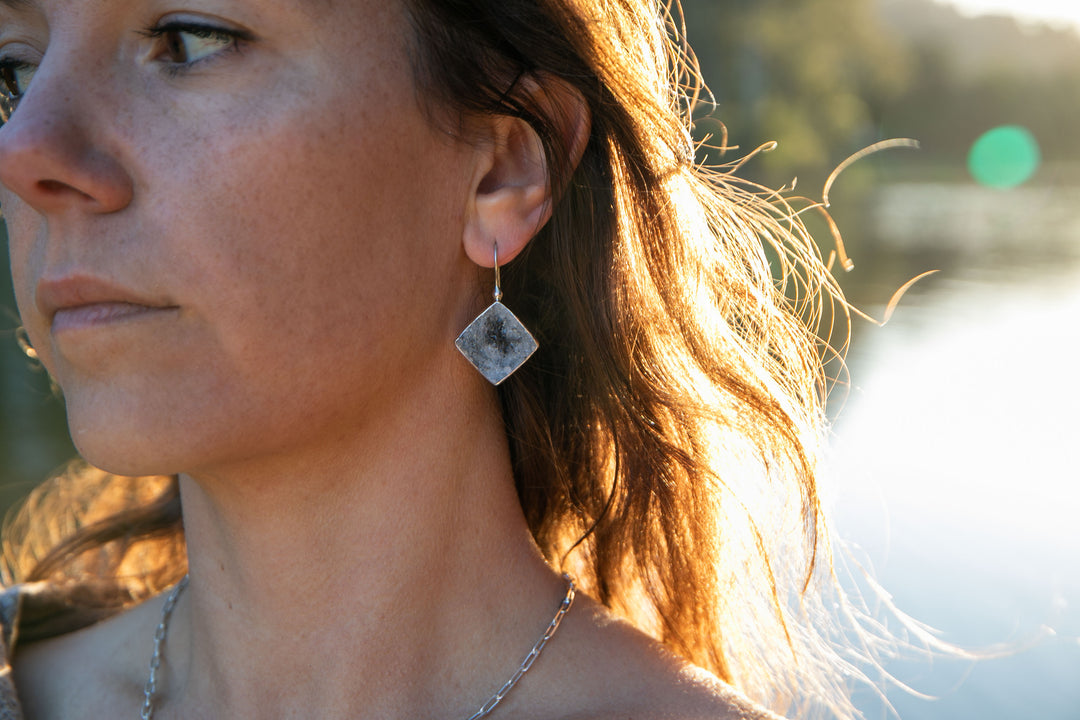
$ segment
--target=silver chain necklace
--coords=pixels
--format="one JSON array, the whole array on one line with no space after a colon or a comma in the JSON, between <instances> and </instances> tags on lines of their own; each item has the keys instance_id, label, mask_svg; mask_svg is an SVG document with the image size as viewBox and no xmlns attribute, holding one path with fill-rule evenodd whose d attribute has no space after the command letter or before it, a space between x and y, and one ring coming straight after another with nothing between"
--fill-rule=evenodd
<instances>
[{"instance_id":1,"label":"silver chain necklace","mask_svg":"<svg viewBox=\"0 0 1080 720\"><path fill-rule=\"evenodd\" d=\"M556 613L543 634L511 677L477 712L470 716L467 720L478 720L489 715L528 671L542 652L548 641L553 637L573 602L576 594L575 584L569 575L564 574L563 578L567 585L567 591ZM157 690L157 676L161 663L163 646L167 633L169 621L178 599L190 580L186 575L169 593L162 610L162 617L155 630L153 652L149 667L149 674L144 690L144 700L140 715L141 720L151 720L154 712L154 702Z\"/></svg>"},{"instance_id":2,"label":"silver chain necklace","mask_svg":"<svg viewBox=\"0 0 1080 720\"><path fill-rule=\"evenodd\" d=\"M144 690L144 700L140 715L141 720L151 720L153 713L153 704L157 689L157 674L160 667L162 655L162 648L166 635L170 618L179 597L189 582L189 576L185 575L169 594L163 607L161 619L156 628L154 634L153 653L149 667L149 675Z\"/></svg>"}]
</instances>

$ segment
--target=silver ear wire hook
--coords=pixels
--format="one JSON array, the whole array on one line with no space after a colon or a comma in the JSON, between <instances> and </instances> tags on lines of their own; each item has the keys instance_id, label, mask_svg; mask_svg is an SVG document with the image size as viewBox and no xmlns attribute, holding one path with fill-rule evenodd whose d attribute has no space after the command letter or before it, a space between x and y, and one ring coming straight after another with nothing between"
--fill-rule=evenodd
<instances>
[{"instance_id":1,"label":"silver ear wire hook","mask_svg":"<svg viewBox=\"0 0 1080 720\"><path fill-rule=\"evenodd\" d=\"M529 331L511 311L501 303L502 293L497 243L493 243L494 253L494 302L475 319L456 339L455 345L468 361L492 384L498 385L513 373L536 351L538 344Z\"/></svg>"},{"instance_id":2,"label":"silver ear wire hook","mask_svg":"<svg viewBox=\"0 0 1080 720\"><path fill-rule=\"evenodd\" d=\"M495 302L501 302L503 294L500 285L500 272L498 258L497 242L493 243L494 251L494 274L495 272L494 289L493 294Z\"/></svg>"}]
</instances>

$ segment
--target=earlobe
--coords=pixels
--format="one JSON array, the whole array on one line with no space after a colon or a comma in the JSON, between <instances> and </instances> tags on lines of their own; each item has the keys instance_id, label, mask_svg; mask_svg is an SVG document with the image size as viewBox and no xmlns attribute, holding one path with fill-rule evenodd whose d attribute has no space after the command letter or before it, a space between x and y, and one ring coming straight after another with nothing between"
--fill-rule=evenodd
<instances>
[{"instance_id":1,"label":"earlobe","mask_svg":"<svg viewBox=\"0 0 1080 720\"><path fill-rule=\"evenodd\" d=\"M490 267L494 264L493 247L498 242L500 264L508 262L518 255L552 215L552 174L546 149L536 130L523 118L503 115L489 118L486 122L481 161L477 167L470 214L466 222L463 240L466 253L477 266ZM584 100L577 90L558 78L545 77L543 84L532 77L519 80L520 103L548 120L566 152L567 176L580 159L588 140L590 129L590 115Z\"/></svg>"}]
</instances>

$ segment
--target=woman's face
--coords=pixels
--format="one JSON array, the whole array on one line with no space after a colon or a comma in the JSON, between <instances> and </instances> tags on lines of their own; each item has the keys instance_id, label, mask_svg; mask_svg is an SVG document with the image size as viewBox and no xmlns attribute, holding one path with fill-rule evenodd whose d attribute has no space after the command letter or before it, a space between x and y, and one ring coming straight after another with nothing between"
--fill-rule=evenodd
<instances>
[{"instance_id":1,"label":"woman's face","mask_svg":"<svg viewBox=\"0 0 1080 720\"><path fill-rule=\"evenodd\" d=\"M454 355L453 337L467 322L477 278L460 245L476 152L435 129L419 108L407 52L408 24L398 3L368 0L0 0L0 69L9 85L26 93L0 135L0 201L7 224L15 288L22 320L43 363L64 390L73 437L88 460L120 473L191 471L356 430L393 408L406 389Z\"/></svg>"}]
</instances>

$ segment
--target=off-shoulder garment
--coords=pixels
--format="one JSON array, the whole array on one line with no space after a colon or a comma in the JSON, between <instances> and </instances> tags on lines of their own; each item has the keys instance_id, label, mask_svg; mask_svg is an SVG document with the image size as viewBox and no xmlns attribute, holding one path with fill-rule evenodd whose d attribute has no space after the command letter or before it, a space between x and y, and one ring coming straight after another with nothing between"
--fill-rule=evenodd
<instances>
[{"instance_id":1,"label":"off-shoulder garment","mask_svg":"<svg viewBox=\"0 0 1080 720\"><path fill-rule=\"evenodd\" d=\"M5 589L0 596L0 647L0 720L24 720L14 684L13 671L10 663L11 655L18 637L18 628L24 594L20 585Z\"/></svg>"},{"instance_id":2,"label":"off-shoulder garment","mask_svg":"<svg viewBox=\"0 0 1080 720\"><path fill-rule=\"evenodd\" d=\"M90 584L64 587L42 582L19 584L0 590L0 720L24 720L15 685L11 663L17 645L60 635L85 627L116 613L119 608L115 605L104 607L92 599L101 597Z\"/></svg>"}]
</instances>

